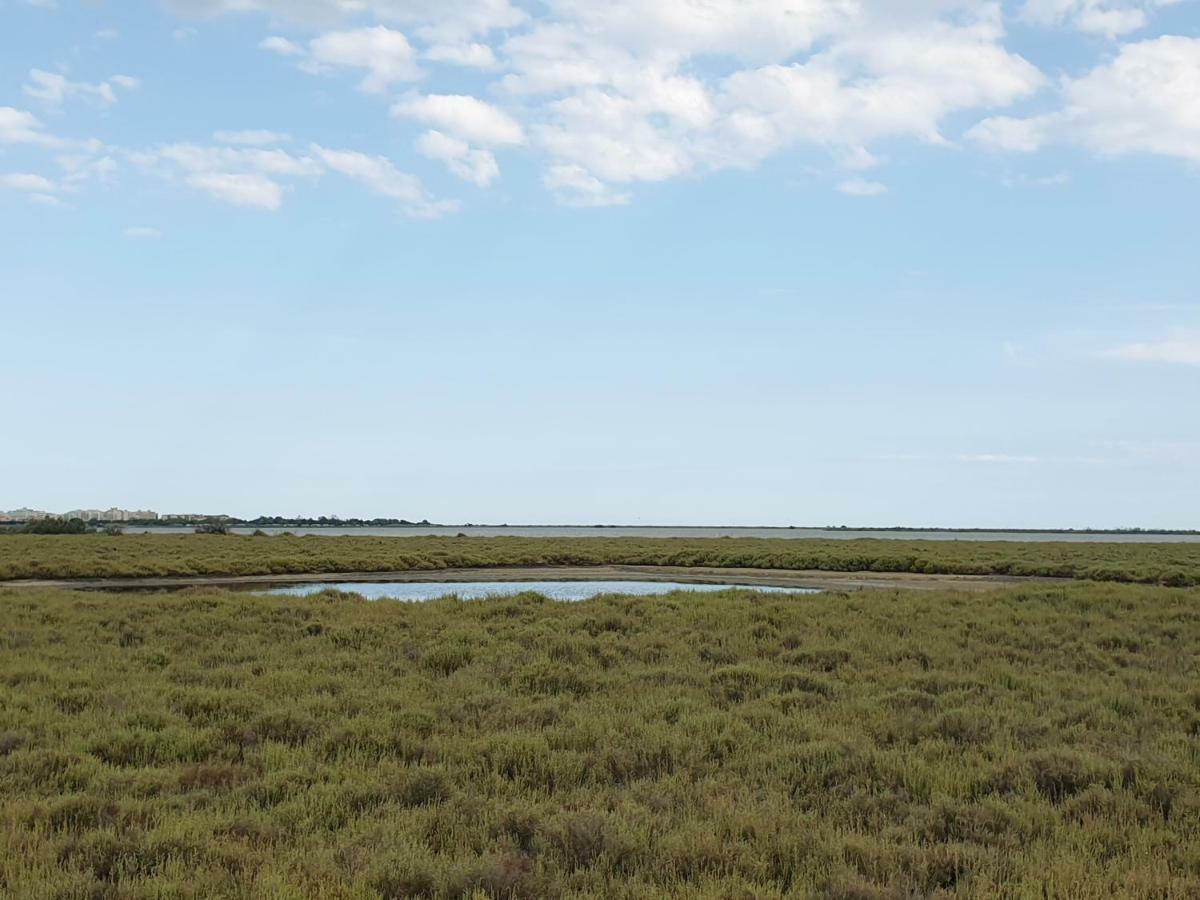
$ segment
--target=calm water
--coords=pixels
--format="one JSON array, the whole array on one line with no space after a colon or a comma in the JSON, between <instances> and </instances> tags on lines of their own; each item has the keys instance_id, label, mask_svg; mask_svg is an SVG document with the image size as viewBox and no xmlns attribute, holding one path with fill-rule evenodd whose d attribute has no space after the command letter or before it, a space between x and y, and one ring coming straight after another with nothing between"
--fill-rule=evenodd
<instances>
[{"instance_id":1,"label":"calm water","mask_svg":"<svg viewBox=\"0 0 1200 900\"><path fill-rule=\"evenodd\" d=\"M568 601L586 600L599 594L615 593L644 596L680 591L707 593L720 591L735 587L758 592L777 593L817 593L809 589L730 585L690 584L671 582L600 581L556 582L552 580L525 582L402 583L328 583L299 585L273 589L265 593L299 596L307 595L328 589L357 593L369 599L392 599L410 601L424 601L452 595L465 599L508 596L528 591L536 592L555 600Z\"/></svg>"},{"instance_id":2,"label":"calm water","mask_svg":"<svg viewBox=\"0 0 1200 900\"><path fill-rule=\"evenodd\" d=\"M1036 541L1139 543L1200 543L1200 534L1106 534L990 531L984 532L949 531L933 532L911 531L862 531L835 529L798 528L678 527L498 526L414 526L377 528L321 527L311 528L263 528L269 535L288 531L300 535L319 535L332 537L348 535L402 537L439 536L452 537L461 534L479 537L551 537L594 538L633 537L658 538L711 538L734 537L792 539L833 539L846 540L864 538L903 540ZM177 534L190 533L192 528L154 527L130 527L127 533ZM235 533L251 534L254 527L230 529Z\"/></svg>"}]
</instances>

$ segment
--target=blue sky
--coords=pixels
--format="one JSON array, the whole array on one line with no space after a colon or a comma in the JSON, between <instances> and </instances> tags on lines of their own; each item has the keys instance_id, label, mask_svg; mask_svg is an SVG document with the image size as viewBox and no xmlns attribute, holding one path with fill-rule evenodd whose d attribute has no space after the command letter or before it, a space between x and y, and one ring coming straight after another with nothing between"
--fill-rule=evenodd
<instances>
[{"instance_id":1,"label":"blue sky","mask_svg":"<svg viewBox=\"0 0 1200 900\"><path fill-rule=\"evenodd\" d=\"M1034 0L1006 5L935 0L565 0L181 0L159 3L4 2L0 4L0 350L4 373L0 508L147 507L165 511L428 517L436 521L1200 527L1200 5L1191 0Z\"/></svg>"}]
</instances>

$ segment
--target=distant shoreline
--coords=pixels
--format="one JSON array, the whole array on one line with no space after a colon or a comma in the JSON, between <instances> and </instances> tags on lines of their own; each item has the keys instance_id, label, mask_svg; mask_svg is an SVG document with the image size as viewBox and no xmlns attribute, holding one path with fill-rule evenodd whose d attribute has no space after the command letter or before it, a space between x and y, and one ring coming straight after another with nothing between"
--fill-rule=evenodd
<instances>
[{"instance_id":1,"label":"distant shoreline","mask_svg":"<svg viewBox=\"0 0 1200 900\"><path fill-rule=\"evenodd\" d=\"M324 521L289 520L268 522L220 517L183 521L127 521L95 519L87 521L100 526L115 525L131 528L186 529L215 524L236 528L370 529L375 528L416 529L428 528L451 529L457 528L496 529L568 529L625 530L634 529L688 531L794 531L817 532L965 534L1158 535L1200 536L1200 529L1120 528L921 527L885 526L705 525L636 524L540 524L518 523L454 523L378 521L362 520ZM0 527L26 525L35 520L0 521Z\"/></svg>"}]
</instances>

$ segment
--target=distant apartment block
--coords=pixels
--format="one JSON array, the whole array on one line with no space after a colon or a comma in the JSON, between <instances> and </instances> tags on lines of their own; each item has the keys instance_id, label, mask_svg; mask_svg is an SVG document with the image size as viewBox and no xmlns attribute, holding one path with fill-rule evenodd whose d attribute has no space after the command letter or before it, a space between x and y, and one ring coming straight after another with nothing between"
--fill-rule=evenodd
<instances>
[{"instance_id":1,"label":"distant apartment block","mask_svg":"<svg viewBox=\"0 0 1200 900\"><path fill-rule=\"evenodd\" d=\"M30 521L48 518L52 517L52 514L44 511L27 508L22 508L4 512L0 512L0 521Z\"/></svg>"},{"instance_id":2,"label":"distant apartment block","mask_svg":"<svg viewBox=\"0 0 1200 900\"><path fill-rule=\"evenodd\" d=\"M114 507L106 510L94 509L76 509L60 514L26 508L0 512L0 521L13 522L31 521L49 518L78 518L87 521L125 522L132 521L159 520L159 514L150 510L128 510Z\"/></svg>"},{"instance_id":3,"label":"distant apartment block","mask_svg":"<svg viewBox=\"0 0 1200 900\"><path fill-rule=\"evenodd\" d=\"M79 518L87 521L96 520L112 522L121 522L143 520L157 520L159 517L158 513L148 510L127 510L113 507L106 510L90 509L82 509L72 510L64 514L66 518Z\"/></svg>"}]
</instances>

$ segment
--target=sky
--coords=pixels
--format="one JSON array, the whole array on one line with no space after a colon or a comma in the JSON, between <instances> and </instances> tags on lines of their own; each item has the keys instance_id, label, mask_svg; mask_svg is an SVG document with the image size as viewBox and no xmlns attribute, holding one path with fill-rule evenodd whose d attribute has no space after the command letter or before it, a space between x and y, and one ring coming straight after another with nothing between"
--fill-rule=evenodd
<instances>
[{"instance_id":1,"label":"sky","mask_svg":"<svg viewBox=\"0 0 1200 900\"><path fill-rule=\"evenodd\" d=\"M163 512L401 517L446 522L1200 528L1200 4L1194 0L541 0L169 0L137 2L0 1L0 508L146 507Z\"/></svg>"}]
</instances>

